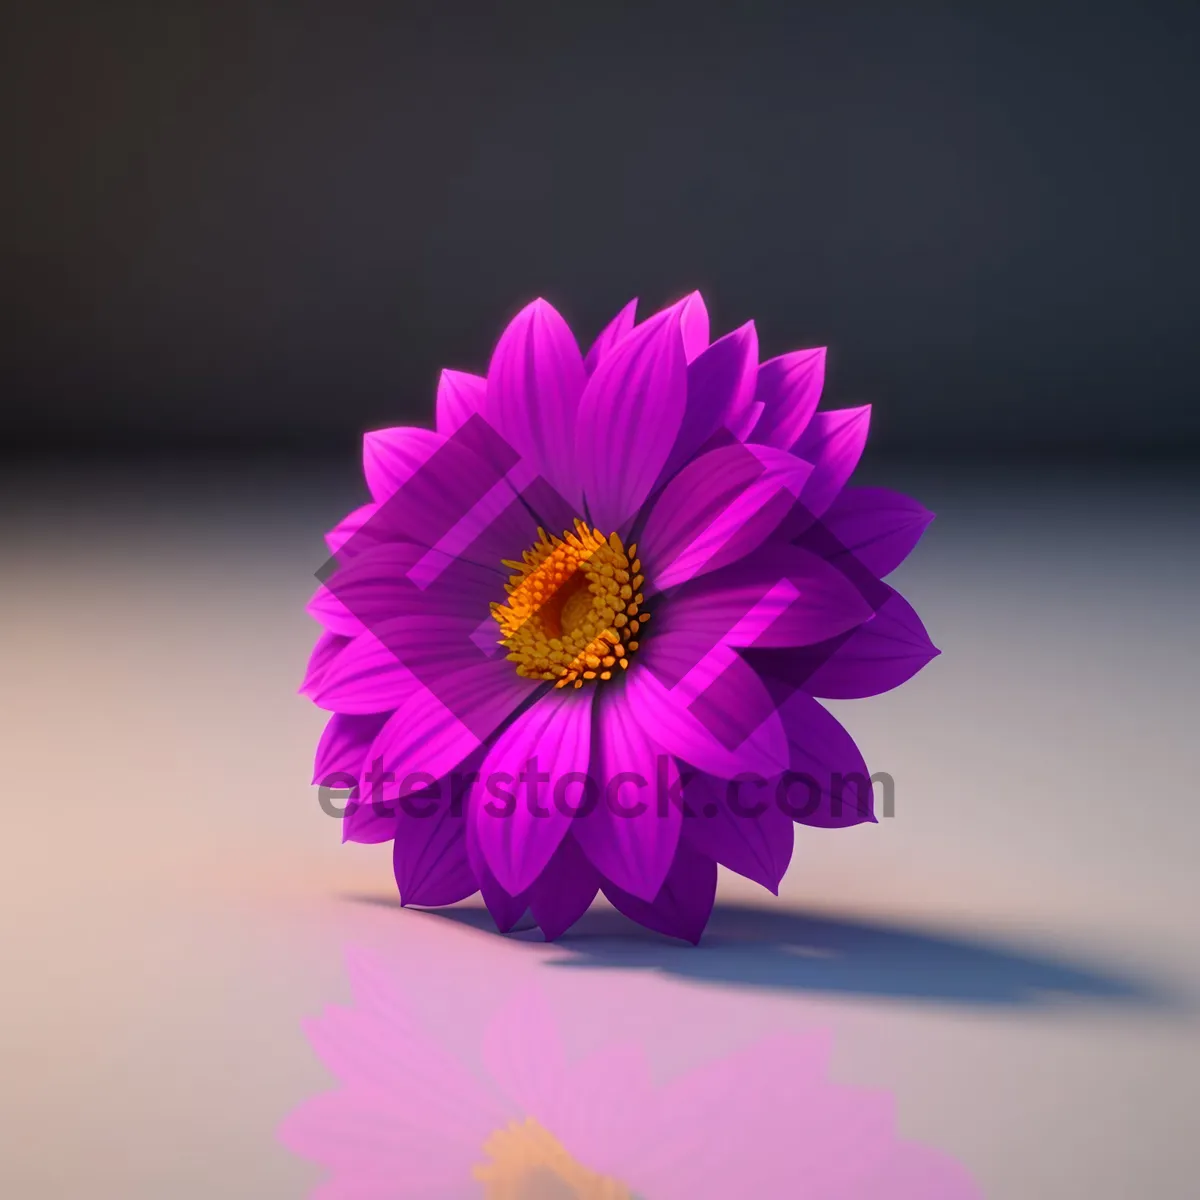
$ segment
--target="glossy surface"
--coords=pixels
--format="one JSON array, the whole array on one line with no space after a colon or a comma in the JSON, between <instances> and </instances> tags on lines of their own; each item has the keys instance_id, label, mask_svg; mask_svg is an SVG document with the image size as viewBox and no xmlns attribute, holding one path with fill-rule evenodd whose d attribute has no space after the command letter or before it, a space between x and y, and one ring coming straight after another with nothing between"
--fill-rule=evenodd
<instances>
[{"instance_id":1,"label":"glossy surface","mask_svg":"<svg viewBox=\"0 0 1200 1200\"><path fill-rule=\"evenodd\" d=\"M504 1120L536 1108L565 1079L597 1141L571 1145L571 1123L548 1132L581 1167L636 1191L644 1177L667 1196L703 1164L718 1195L794 1195L787 1170L829 1191L828 1092L860 1116L843 1153L912 1142L922 1163L959 1164L987 1197L1190 1198L1200 1164L1192 1127L1200 1107L1196 858L1200 834L1189 753L1200 702L1195 614L1200 497L1170 479L975 473L952 478L881 472L875 481L913 493L940 517L898 577L944 655L900 692L832 708L856 736L871 768L895 778L895 817L852 830L803 830L779 900L727 877L700 949L663 941L599 907L556 947L530 931L499 939L476 908L441 917L396 907L388 846L345 845L307 782L321 715L294 693L316 630L301 612L323 554L320 532L354 500L301 473L257 466L139 476L27 473L6 479L0 516L6 574L0 605L7 825L3 852L0 1193L28 1197L282 1197L306 1195L325 1175L280 1142L280 1126L335 1083L301 1023L335 1005L362 1006L350 984L355 961L395 975L418 1032L407 1045L408 1104L428 1125L436 1108L417 1066L460 1062ZM772 1106L732 1122L695 1098L687 1133L667 1134L653 1088L677 1089L697 1071L726 1091L795 1100L794 1134ZM465 1123L423 1134L415 1159L448 1171L444 1191L405 1193L400 1183L373 1194L479 1195L490 1116L450 1155L430 1151ZM367 1159L411 1136L394 1122L364 1131ZM772 1062L810 1063L806 1087L791 1091L769 1073ZM656 1133L648 1150L621 1120L633 1112ZM580 1067L598 1052L612 1071Z\"/></svg>"}]
</instances>

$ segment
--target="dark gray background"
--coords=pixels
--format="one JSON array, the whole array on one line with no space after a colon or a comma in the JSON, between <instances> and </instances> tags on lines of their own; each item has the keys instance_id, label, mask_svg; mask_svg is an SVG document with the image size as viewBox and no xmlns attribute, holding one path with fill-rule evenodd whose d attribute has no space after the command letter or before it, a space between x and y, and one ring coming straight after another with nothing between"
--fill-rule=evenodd
<instances>
[{"instance_id":1,"label":"dark gray background","mask_svg":"<svg viewBox=\"0 0 1200 1200\"><path fill-rule=\"evenodd\" d=\"M0 47L3 189L0 199L0 436L18 449L278 447L347 448L365 427L427 416L441 365L480 370L506 318L537 293L559 305L585 341L631 294L653 307L699 285L720 331L755 317L766 356L811 343L831 346L830 402L876 404L875 453L1176 452L1199 445L1196 230L1200 7L1193 4L989 5L677 5L317 4L41 3L10 10Z\"/></svg>"}]
</instances>

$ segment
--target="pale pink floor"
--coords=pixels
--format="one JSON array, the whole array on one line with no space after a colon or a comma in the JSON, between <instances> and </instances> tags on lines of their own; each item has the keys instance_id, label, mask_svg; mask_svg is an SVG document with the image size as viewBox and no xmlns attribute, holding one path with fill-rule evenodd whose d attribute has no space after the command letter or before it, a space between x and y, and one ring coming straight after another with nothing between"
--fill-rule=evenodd
<instances>
[{"instance_id":1,"label":"pale pink floor","mask_svg":"<svg viewBox=\"0 0 1200 1200\"><path fill-rule=\"evenodd\" d=\"M1193 1011L1200 984L1194 743L1197 703L1197 497L1162 483L1049 487L1027 479L897 480L944 515L899 578L945 655L902 691L836 708L873 766L896 777L896 818L842 833L802 832L780 901L726 877L721 901L760 905L762 921L725 911L700 950L618 935L600 912L577 939L552 947L394 906L387 847L345 846L308 785L310 753L323 718L294 694L314 630L301 611L320 560L319 531L339 502L314 483L241 469L184 479L174 505L145 480L121 498L111 482L33 476L7 484L1 513L5 584L0 596L2 747L7 799L0 909L4 962L0 1007L0 1196L229 1199L305 1196L321 1173L280 1145L276 1130L295 1107L334 1082L315 1057L300 1022L350 998L346 955L371 954L402 976L413 1005L443 1050L486 1074L480 1039L490 1017L532 987L576 1058L616 1040L639 1051L662 1079L749 1052L764 1037L827 1031L830 1083L891 1095L900 1134L962 1164L988 1197L1190 1200L1200 1171L1200 1029ZM723 1166L736 1174L738 1153L802 1159L803 1121L795 1139L751 1150L731 1141ZM594 1096L599 1110L621 1103L610 1082ZM536 1037L518 1043L536 1060Z\"/></svg>"}]
</instances>

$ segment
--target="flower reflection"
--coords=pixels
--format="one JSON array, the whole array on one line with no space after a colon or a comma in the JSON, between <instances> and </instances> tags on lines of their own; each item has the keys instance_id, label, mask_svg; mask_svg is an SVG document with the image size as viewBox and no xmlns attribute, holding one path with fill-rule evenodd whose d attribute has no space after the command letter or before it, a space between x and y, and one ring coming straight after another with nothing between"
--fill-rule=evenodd
<instances>
[{"instance_id":1,"label":"flower reflection","mask_svg":"<svg viewBox=\"0 0 1200 1200\"><path fill-rule=\"evenodd\" d=\"M804 1197L808 1200L965 1200L982 1195L961 1166L933 1149L898 1139L891 1095L833 1083L827 1073L833 1038L825 1031L768 1035L732 1055L712 1057L665 1080L656 1079L642 1041L614 1039L579 1057L569 1055L562 1037L567 1021L604 1020L603 1006L589 1012L573 1004L560 1021L542 987L527 987L494 1012L473 1052L453 1053L417 1021L403 985L374 954L354 950L347 955L354 1004L330 1007L304 1027L318 1056L339 1081L339 1088L308 1099L285 1119L279 1134L290 1150L325 1167L327 1178L312 1195L327 1200L409 1197L482 1197L486 1200L604 1200ZM664 1000L661 1027L664 1033L681 1019L678 1006Z\"/></svg>"},{"instance_id":2,"label":"flower reflection","mask_svg":"<svg viewBox=\"0 0 1200 1200\"><path fill-rule=\"evenodd\" d=\"M589 1200L630 1200L631 1194L628 1188L618 1180L598 1175L573 1158L563 1145L536 1120L530 1116L523 1122L512 1121L508 1127L493 1134L483 1148L488 1161L474 1168L473 1177L482 1183L487 1200L531 1200L556 1196L585 1198Z\"/></svg>"}]
</instances>

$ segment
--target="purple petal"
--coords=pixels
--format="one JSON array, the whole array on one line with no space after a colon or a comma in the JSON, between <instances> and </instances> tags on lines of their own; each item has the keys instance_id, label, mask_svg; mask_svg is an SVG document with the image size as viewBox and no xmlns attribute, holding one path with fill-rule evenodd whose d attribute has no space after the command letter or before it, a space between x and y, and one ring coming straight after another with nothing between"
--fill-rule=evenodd
<instances>
[{"instance_id":1,"label":"purple petal","mask_svg":"<svg viewBox=\"0 0 1200 1200\"><path fill-rule=\"evenodd\" d=\"M710 321L705 303L699 291L694 291L650 316L645 323L650 323L669 315L678 318L683 339L686 362L690 363L710 345Z\"/></svg>"},{"instance_id":2,"label":"purple petal","mask_svg":"<svg viewBox=\"0 0 1200 1200\"><path fill-rule=\"evenodd\" d=\"M318 638L311 653L304 678L298 690L300 694L310 696L328 667L340 652L351 643L351 637L324 631Z\"/></svg>"},{"instance_id":3,"label":"purple petal","mask_svg":"<svg viewBox=\"0 0 1200 1200\"><path fill-rule=\"evenodd\" d=\"M306 612L324 627L323 637L337 637L346 643L366 630L364 623L350 611L329 586L323 583L317 589L306 607ZM310 691L311 680L307 679L301 689L306 692Z\"/></svg>"},{"instance_id":4,"label":"purple petal","mask_svg":"<svg viewBox=\"0 0 1200 1200\"><path fill-rule=\"evenodd\" d=\"M390 649L396 658L432 691L442 696L441 681L460 672L493 664L497 674L502 674L498 665L503 655L495 644L497 629L490 617L481 620L478 612L465 616L419 614L388 619L372 625L371 632ZM530 686L530 681L524 681L515 695L522 696ZM482 626L488 627L488 642L483 642L479 635ZM507 672L519 680L510 664Z\"/></svg>"},{"instance_id":5,"label":"purple petal","mask_svg":"<svg viewBox=\"0 0 1200 1200\"><path fill-rule=\"evenodd\" d=\"M586 377L578 346L565 320L548 302L538 298L516 315L500 338L489 365L483 417L517 452L522 460L538 472L568 501L575 505L580 499L578 476L574 468L576 422Z\"/></svg>"},{"instance_id":6,"label":"purple petal","mask_svg":"<svg viewBox=\"0 0 1200 1200\"><path fill-rule=\"evenodd\" d=\"M751 440L751 434L760 419L765 406L760 402L752 400L743 410L741 414L729 424L729 428L735 439L743 442Z\"/></svg>"},{"instance_id":7,"label":"purple petal","mask_svg":"<svg viewBox=\"0 0 1200 1200\"><path fill-rule=\"evenodd\" d=\"M515 897L500 886L486 861L479 841L476 823L468 815L465 824L465 837L469 864L478 884L482 898L500 933L508 933L522 918L529 909L529 890Z\"/></svg>"},{"instance_id":8,"label":"purple petal","mask_svg":"<svg viewBox=\"0 0 1200 1200\"><path fill-rule=\"evenodd\" d=\"M393 710L410 698L415 691L423 690L411 672L398 661L393 652L369 630L354 637L329 665L309 691L309 697L317 706L331 711L352 714L371 714Z\"/></svg>"},{"instance_id":9,"label":"purple petal","mask_svg":"<svg viewBox=\"0 0 1200 1200\"><path fill-rule=\"evenodd\" d=\"M790 646L816 643L843 634L871 618L875 610L837 567L798 547L769 542L730 567L695 579L673 591L655 608L656 634L677 633L705 639L713 648L721 642L735 646Z\"/></svg>"},{"instance_id":10,"label":"purple petal","mask_svg":"<svg viewBox=\"0 0 1200 1200\"><path fill-rule=\"evenodd\" d=\"M529 908L532 916L542 930L547 941L555 941L582 917L599 891L601 877L569 834L559 846L549 864L529 892Z\"/></svg>"},{"instance_id":11,"label":"purple petal","mask_svg":"<svg viewBox=\"0 0 1200 1200\"><path fill-rule=\"evenodd\" d=\"M511 896L496 881L489 870L486 874L478 875L479 889L489 912L495 922L499 933L507 933L519 922L528 910L528 892L516 897Z\"/></svg>"},{"instance_id":12,"label":"purple petal","mask_svg":"<svg viewBox=\"0 0 1200 1200\"><path fill-rule=\"evenodd\" d=\"M440 779L468 758L532 692L536 685L517 676L510 663L501 659L444 675L433 689L416 684L396 707L369 750L369 761L394 774L398 783L415 774Z\"/></svg>"},{"instance_id":13,"label":"purple petal","mask_svg":"<svg viewBox=\"0 0 1200 1200\"><path fill-rule=\"evenodd\" d=\"M694 814L683 823L682 840L692 849L777 894L779 884L789 865L793 849L793 820L776 804L775 781L730 782L707 776L699 776L687 786L687 801Z\"/></svg>"},{"instance_id":14,"label":"purple petal","mask_svg":"<svg viewBox=\"0 0 1200 1200\"><path fill-rule=\"evenodd\" d=\"M483 377L455 370L443 370L439 380L436 402L436 426L438 433L448 436L456 431L475 413L481 412L484 407L487 382Z\"/></svg>"},{"instance_id":15,"label":"purple petal","mask_svg":"<svg viewBox=\"0 0 1200 1200\"><path fill-rule=\"evenodd\" d=\"M707 773L728 779L745 772L771 777L787 768L786 738L773 699L759 678L734 651L721 647L715 650L695 646L685 635L663 634L649 638L625 678L624 701L634 722L653 732L654 739L666 751Z\"/></svg>"},{"instance_id":16,"label":"purple petal","mask_svg":"<svg viewBox=\"0 0 1200 1200\"><path fill-rule=\"evenodd\" d=\"M378 844L392 840L396 830L396 812L385 803L377 804L371 801L351 798L346 807L342 822L342 841L360 844Z\"/></svg>"},{"instance_id":17,"label":"purple petal","mask_svg":"<svg viewBox=\"0 0 1200 1200\"><path fill-rule=\"evenodd\" d=\"M427 617L442 614L461 619L474 618L476 625L488 617L490 602L503 595L503 577L499 571L460 558L447 562L436 579L426 586L419 571L429 552L423 547L410 542L391 542L368 549L335 570L318 589L308 607L308 613L332 631L352 636L386 621L402 617Z\"/></svg>"},{"instance_id":18,"label":"purple petal","mask_svg":"<svg viewBox=\"0 0 1200 1200\"><path fill-rule=\"evenodd\" d=\"M448 797L440 795L428 799L412 794L406 803L396 802L395 834L393 865L402 905L412 904L431 907L453 904L474 894L480 889L468 862L463 815L452 807ZM427 807L433 811L419 816Z\"/></svg>"},{"instance_id":19,"label":"purple petal","mask_svg":"<svg viewBox=\"0 0 1200 1200\"><path fill-rule=\"evenodd\" d=\"M686 401L686 366L678 310L672 309L638 326L601 360L586 387L580 404L576 448L572 459L581 484L592 523L606 534L622 527L647 498L665 463L681 424Z\"/></svg>"},{"instance_id":20,"label":"purple petal","mask_svg":"<svg viewBox=\"0 0 1200 1200\"><path fill-rule=\"evenodd\" d=\"M602 891L615 908L640 925L667 935L698 943L711 913L715 898L717 878L717 862L681 843L662 888L653 902L642 900L609 883L602 884Z\"/></svg>"},{"instance_id":21,"label":"purple petal","mask_svg":"<svg viewBox=\"0 0 1200 1200\"><path fill-rule=\"evenodd\" d=\"M710 332L710 321L706 306L700 293L695 290L677 304L681 314L681 329L685 356L688 363L692 362L709 346Z\"/></svg>"},{"instance_id":22,"label":"purple petal","mask_svg":"<svg viewBox=\"0 0 1200 1200\"><path fill-rule=\"evenodd\" d=\"M351 715L335 713L328 722L317 751L313 783L341 790L349 779L360 780L371 744L387 718L387 714ZM342 841L373 843L389 840L393 835L395 820L394 813L376 811L370 803L363 803L360 784L356 783L345 806L342 818Z\"/></svg>"},{"instance_id":23,"label":"purple petal","mask_svg":"<svg viewBox=\"0 0 1200 1200\"><path fill-rule=\"evenodd\" d=\"M646 567L646 594L671 587L740 559L762 543L791 509L812 473L812 465L793 455L770 447L737 444L717 448L695 459L668 484L654 504L639 541L641 558Z\"/></svg>"},{"instance_id":24,"label":"purple petal","mask_svg":"<svg viewBox=\"0 0 1200 1200\"><path fill-rule=\"evenodd\" d=\"M430 430L414 427L396 427L369 432L364 436L363 449L364 473L369 490L377 504L387 500L446 442L443 436Z\"/></svg>"},{"instance_id":25,"label":"purple petal","mask_svg":"<svg viewBox=\"0 0 1200 1200\"><path fill-rule=\"evenodd\" d=\"M823 389L826 360L825 347L794 352L766 361L758 368L755 400L763 404L762 414L750 437L754 441L786 449L792 448L808 426L816 410Z\"/></svg>"},{"instance_id":26,"label":"purple petal","mask_svg":"<svg viewBox=\"0 0 1200 1200\"><path fill-rule=\"evenodd\" d=\"M810 646L787 649L749 649L742 654L763 676L779 682L787 688L830 699L860 698L883 693L904 683L941 652L931 642L917 614L897 592L889 588L889 594L872 619L844 636Z\"/></svg>"},{"instance_id":27,"label":"purple petal","mask_svg":"<svg viewBox=\"0 0 1200 1200\"><path fill-rule=\"evenodd\" d=\"M911 552L935 516L913 499L885 488L846 488L834 501L822 518L821 524L845 550L830 560L838 565L844 556L852 557L879 579L897 567Z\"/></svg>"},{"instance_id":28,"label":"purple petal","mask_svg":"<svg viewBox=\"0 0 1200 1200\"><path fill-rule=\"evenodd\" d=\"M584 361L585 370L588 376L593 374L600 360L608 354L622 338L634 328L636 316L637 300L636 298L626 304L600 333L593 344Z\"/></svg>"},{"instance_id":29,"label":"purple petal","mask_svg":"<svg viewBox=\"0 0 1200 1200\"><path fill-rule=\"evenodd\" d=\"M572 832L588 858L603 875L625 891L648 902L656 896L668 872L678 844L683 809L675 803L659 804L659 789L674 789L679 774L673 761L652 740L615 689L606 689L598 701L598 753L593 755L593 774L598 784L597 803L591 812L575 821Z\"/></svg>"},{"instance_id":30,"label":"purple petal","mask_svg":"<svg viewBox=\"0 0 1200 1200\"><path fill-rule=\"evenodd\" d=\"M868 435L871 407L867 406L816 413L792 449L795 454L814 465L814 470L800 498L805 509L814 517L821 517L851 476L861 457Z\"/></svg>"},{"instance_id":31,"label":"purple petal","mask_svg":"<svg viewBox=\"0 0 1200 1200\"><path fill-rule=\"evenodd\" d=\"M320 784L335 774L359 777L369 748L389 715L383 712L372 714L333 714L327 723L315 755L313 783Z\"/></svg>"},{"instance_id":32,"label":"purple petal","mask_svg":"<svg viewBox=\"0 0 1200 1200\"><path fill-rule=\"evenodd\" d=\"M378 506L374 502L359 507L346 516L325 535L325 540L331 554L338 555L348 543L350 543L375 514ZM350 553L354 553L361 549L361 543L351 546Z\"/></svg>"},{"instance_id":33,"label":"purple petal","mask_svg":"<svg viewBox=\"0 0 1200 1200\"><path fill-rule=\"evenodd\" d=\"M757 335L752 321L708 346L687 367L687 401L683 421L663 473L663 478L669 478L693 458L720 428L738 426L747 405L753 398L758 348Z\"/></svg>"},{"instance_id":34,"label":"purple petal","mask_svg":"<svg viewBox=\"0 0 1200 1200\"><path fill-rule=\"evenodd\" d=\"M841 828L875 820L869 771L852 737L828 711L810 696L797 692L780 709L788 738L790 758L789 775L782 779L777 797L782 812L798 823L823 828Z\"/></svg>"},{"instance_id":35,"label":"purple petal","mask_svg":"<svg viewBox=\"0 0 1200 1200\"><path fill-rule=\"evenodd\" d=\"M390 430L366 435L365 459L378 510L338 554L343 560L361 537L367 540L367 549L377 541L411 542L431 549L483 509L490 525L510 506L518 503L510 474L520 465L520 454L476 412L449 437L423 430ZM511 538L517 529L509 523L498 525L485 553L489 562L512 552ZM419 455L411 444L415 434L423 435ZM484 531L474 530L477 539Z\"/></svg>"},{"instance_id":36,"label":"purple petal","mask_svg":"<svg viewBox=\"0 0 1200 1200\"><path fill-rule=\"evenodd\" d=\"M566 805L576 803L571 785L588 775L593 688L567 691L553 691L540 699L501 733L483 763L480 784L474 789L470 818L484 858L501 887L513 897L522 893L540 876L571 825L572 817Z\"/></svg>"}]
</instances>

